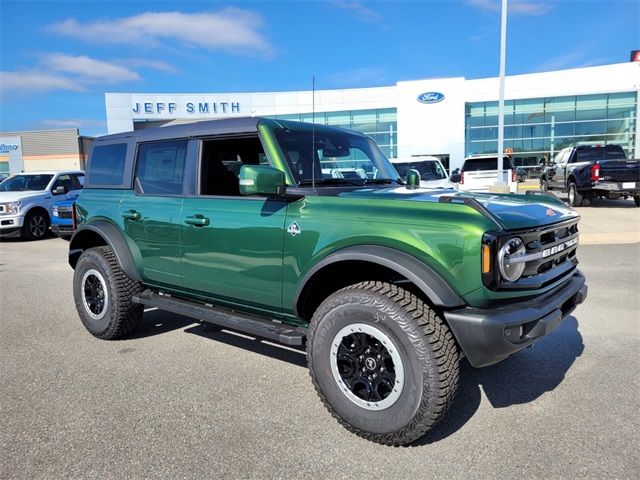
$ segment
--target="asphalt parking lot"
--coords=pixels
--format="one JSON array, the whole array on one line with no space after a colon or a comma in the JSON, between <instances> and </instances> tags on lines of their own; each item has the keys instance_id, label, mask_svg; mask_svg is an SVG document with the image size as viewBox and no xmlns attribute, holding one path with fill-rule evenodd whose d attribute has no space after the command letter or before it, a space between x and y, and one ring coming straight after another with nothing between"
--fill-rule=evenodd
<instances>
[{"instance_id":1,"label":"asphalt parking lot","mask_svg":"<svg viewBox=\"0 0 640 480\"><path fill-rule=\"evenodd\" d=\"M443 424L410 447L391 448L369 443L345 431L327 413L312 389L303 352L194 323L189 319L158 311L147 312L141 329L123 341L99 341L86 332L75 311L71 292L72 271L66 262L67 242L54 238L38 242L0 241L0 478L428 478L636 478L640 469L640 382L639 325L640 245L631 238L616 243L616 236L597 236L578 250L590 289L588 298L550 337L497 365L476 371L463 362L459 395ZM619 222L621 231L639 231L639 210L613 204L581 210L584 222L607 233L606 222Z\"/></svg>"}]
</instances>

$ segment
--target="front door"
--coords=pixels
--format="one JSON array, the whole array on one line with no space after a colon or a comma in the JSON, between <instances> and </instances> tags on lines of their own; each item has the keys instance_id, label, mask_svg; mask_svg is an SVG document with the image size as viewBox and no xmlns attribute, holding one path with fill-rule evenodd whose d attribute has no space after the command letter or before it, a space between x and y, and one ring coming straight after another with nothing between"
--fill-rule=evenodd
<instances>
[{"instance_id":1,"label":"front door","mask_svg":"<svg viewBox=\"0 0 640 480\"><path fill-rule=\"evenodd\" d=\"M209 139L202 140L200 144L195 193L185 197L181 218L182 274L184 287L218 303L232 307L238 306L266 314L276 314L282 310L282 267L284 227L287 204L285 200L262 197L240 197L238 174L242 164L264 164L268 163L261 143L256 132L242 137Z\"/></svg>"},{"instance_id":2,"label":"front door","mask_svg":"<svg viewBox=\"0 0 640 480\"><path fill-rule=\"evenodd\" d=\"M283 235L286 210L286 201L252 197L231 197L196 196L185 198L182 213L181 231L182 245L182 271L184 287L230 306L238 304L261 311L279 312L281 307Z\"/></svg>"}]
</instances>

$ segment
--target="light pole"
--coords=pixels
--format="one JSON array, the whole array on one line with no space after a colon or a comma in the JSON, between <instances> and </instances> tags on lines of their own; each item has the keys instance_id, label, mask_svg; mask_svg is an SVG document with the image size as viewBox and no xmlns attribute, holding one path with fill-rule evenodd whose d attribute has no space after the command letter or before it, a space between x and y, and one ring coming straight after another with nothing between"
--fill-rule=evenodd
<instances>
[{"instance_id":1,"label":"light pole","mask_svg":"<svg viewBox=\"0 0 640 480\"><path fill-rule=\"evenodd\" d=\"M504 99L505 77L506 51L506 39L507 17L507 0L502 0L501 19L500 61L499 88L498 123L498 148L497 157L498 161L497 168L498 172L497 181L503 183L503 163L504 141Z\"/></svg>"}]
</instances>

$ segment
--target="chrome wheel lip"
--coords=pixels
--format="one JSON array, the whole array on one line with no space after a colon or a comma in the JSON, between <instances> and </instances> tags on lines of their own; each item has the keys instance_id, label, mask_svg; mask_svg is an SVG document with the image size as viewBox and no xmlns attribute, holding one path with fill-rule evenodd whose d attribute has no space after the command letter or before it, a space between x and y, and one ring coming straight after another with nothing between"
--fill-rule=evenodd
<instances>
[{"instance_id":1,"label":"chrome wheel lip","mask_svg":"<svg viewBox=\"0 0 640 480\"><path fill-rule=\"evenodd\" d=\"M89 269L84 274L81 281L81 291L83 304L86 312L93 320L101 320L105 315L109 297L105 279L101 273L94 269ZM100 283L104 295L102 309L98 314L93 313L89 305L89 302L86 295L86 285L87 279L92 276L96 277Z\"/></svg>"},{"instance_id":2,"label":"chrome wheel lip","mask_svg":"<svg viewBox=\"0 0 640 480\"><path fill-rule=\"evenodd\" d=\"M358 406L368 410L378 411L386 409L390 407L397 402L400 397L404 387L404 366L396 346L386 334L374 326L362 323L355 323L342 328L335 336L332 341L330 353L330 361L332 373L339 389L350 401ZM355 395L347 385L343 382L342 377L339 371L337 362L338 350L343 338L355 333L363 333L371 336L382 343L389 353L393 362L395 371L395 384L393 390L384 400L376 402L367 401Z\"/></svg>"},{"instance_id":3,"label":"chrome wheel lip","mask_svg":"<svg viewBox=\"0 0 640 480\"><path fill-rule=\"evenodd\" d=\"M46 231L46 222L44 218L40 215L35 215L30 219L29 224L29 229L32 235L36 237L43 236Z\"/></svg>"}]
</instances>

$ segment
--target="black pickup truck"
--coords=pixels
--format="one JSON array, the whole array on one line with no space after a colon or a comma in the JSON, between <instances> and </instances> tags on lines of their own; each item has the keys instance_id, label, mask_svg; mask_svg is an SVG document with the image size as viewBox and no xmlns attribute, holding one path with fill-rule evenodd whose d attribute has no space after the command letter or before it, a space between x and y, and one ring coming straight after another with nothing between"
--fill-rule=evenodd
<instances>
[{"instance_id":1,"label":"black pickup truck","mask_svg":"<svg viewBox=\"0 0 640 480\"><path fill-rule=\"evenodd\" d=\"M549 165L545 167L540 178L540 184L541 190L557 190L568 192L568 201L571 206L588 206L594 198L616 199L633 197L636 206L640 207L640 159L627 159L624 150L619 145L586 145L567 148L560 151Z\"/></svg>"}]
</instances>

